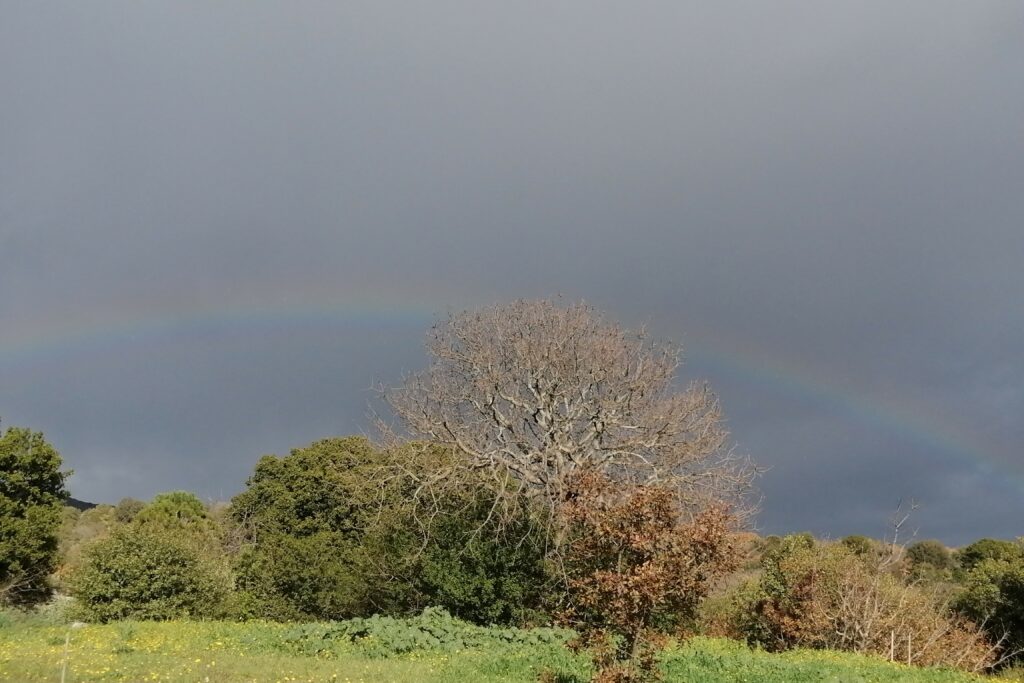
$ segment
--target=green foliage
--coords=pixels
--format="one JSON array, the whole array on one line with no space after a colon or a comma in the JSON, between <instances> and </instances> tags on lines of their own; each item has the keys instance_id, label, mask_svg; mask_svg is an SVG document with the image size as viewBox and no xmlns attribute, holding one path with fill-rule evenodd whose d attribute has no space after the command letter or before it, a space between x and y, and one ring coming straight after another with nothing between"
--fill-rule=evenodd
<instances>
[{"instance_id":1,"label":"green foliage","mask_svg":"<svg viewBox=\"0 0 1024 683\"><path fill-rule=\"evenodd\" d=\"M915 578L931 582L944 581L948 580L955 565L952 553L941 542L933 540L922 540L912 544L905 550L912 574Z\"/></svg>"},{"instance_id":2,"label":"green foliage","mask_svg":"<svg viewBox=\"0 0 1024 683\"><path fill-rule=\"evenodd\" d=\"M404 614L438 603L461 617L484 623L524 623L533 620L542 602L546 584L541 539L528 516L488 523L493 500L479 495L483 487L470 487L436 503L436 508L425 512L411 503L417 481L436 472L438 460L447 456L440 449L413 445L387 452L377 450L364 437L324 439L282 458L267 456L260 460L246 490L234 498L231 514L247 538L236 565L242 600L250 614L273 619L339 619L380 613Z\"/></svg>"},{"instance_id":3,"label":"green foliage","mask_svg":"<svg viewBox=\"0 0 1024 683\"><path fill-rule=\"evenodd\" d=\"M151 502L143 506L132 520L134 524L144 527L178 531L179 530L205 532L211 528L210 521L205 506L195 494L183 490L157 494Z\"/></svg>"},{"instance_id":4,"label":"green foliage","mask_svg":"<svg viewBox=\"0 0 1024 683\"><path fill-rule=\"evenodd\" d=\"M373 504L379 491L371 482L370 471L382 463L383 455L364 437L322 439L307 447L293 450L288 457L265 456L258 462L253 474L246 483L246 489L232 500L232 513L237 521L250 527L254 534L275 533L303 536L329 531L356 537L367 525L376 508Z\"/></svg>"},{"instance_id":5,"label":"green foliage","mask_svg":"<svg viewBox=\"0 0 1024 683\"><path fill-rule=\"evenodd\" d=\"M179 543L187 546L210 568L214 570L227 581L233 582L229 558L224 546L227 531L222 524L225 520L222 514L216 519L196 495L182 490L158 494L136 514L128 526L139 532L172 537Z\"/></svg>"},{"instance_id":6,"label":"green foliage","mask_svg":"<svg viewBox=\"0 0 1024 683\"><path fill-rule=\"evenodd\" d=\"M799 533L786 536L762 557L762 573L757 584L747 583L736 597L740 604L734 614L738 621L735 629L750 643L776 652L802 645L814 645L805 641L801 626L811 627L809 620L811 608L805 588L805 566L812 565L815 579L823 575L834 575L840 565L854 557L853 552L845 543L821 548L810 533Z\"/></svg>"},{"instance_id":7,"label":"green foliage","mask_svg":"<svg viewBox=\"0 0 1024 683\"><path fill-rule=\"evenodd\" d=\"M48 575L55 569L58 552L58 534L63 520L63 502L67 494L64 487L65 478L71 473L61 470L62 461L59 454L44 438L42 433L11 427L0 438L0 603L27 605L41 601L49 595Z\"/></svg>"},{"instance_id":8,"label":"green foliage","mask_svg":"<svg viewBox=\"0 0 1024 683\"><path fill-rule=\"evenodd\" d=\"M868 537L861 535L850 535L843 538L841 543L852 552L857 555L867 555L874 549L874 542Z\"/></svg>"},{"instance_id":9,"label":"green foliage","mask_svg":"<svg viewBox=\"0 0 1024 683\"><path fill-rule=\"evenodd\" d=\"M889 663L881 658L831 651L797 649L777 654L769 654L759 650L752 650L737 641L697 637L666 651L662 656L663 680L670 682L712 681L726 683L754 682L761 683L969 683L980 683L986 679L950 669L921 668Z\"/></svg>"},{"instance_id":10,"label":"green foliage","mask_svg":"<svg viewBox=\"0 0 1024 683\"><path fill-rule=\"evenodd\" d=\"M132 522L138 514L146 505L143 501L128 497L120 500L115 507L115 518L118 523L125 524Z\"/></svg>"},{"instance_id":11,"label":"green foliage","mask_svg":"<svg viewBox=\"0 0 1024 683\"><path fill-rule=\"evenodd\" d=\"M386 452L387 465L374 475L387 483L377 492L390 514L377 520L362 543L369 553L389 575L406 577L411 589L400 596L392 595L392 613L409 613L430 605L441 606L458 617L480 624L526 625L550 621L546 612L553 583L545 560L547 526L536 506L522 496L507 494L498 505L494 495L494 482L484 482L485 472L466 472L460 480L463 486L449 488L446 495L425 507L415 493L421 482L450 467L452 451L429 444L413 443Z\"/></svg>"},{"instance_id":12,"label":"green foliage","mask_svg":"<svg viewBox=\"0 0 1024 683\"><path fill-rule=\"evenodd\" d=\"M376 563L388 557L373 557L368 553L367 530L374 527L380 489L373 484L371 473L382 461L382 455L363 437L324 439L305 448L293 450L288 457L265 456L259 462L244 491L232 500L231 514L248 538L237 562L238 585L243 594L243 602L254 615L274 619L336 619L373 613L382 606L371 592L371 585L388 592L387 581L373 571Z\"/></svg>"},{"instance_id":13,"label":"green foliage","mask_svg":"<svg viewBox=\"0 0 1024 683\"><path fill-rule=\"evenodd\" d=\"M782 541L782 537L775 535L769 535L760 539L756 542L755 549L762 554L773 551L778 548Z\"/></svg>"},{"instance_id":14,"label":"green foliage","mask_svg":"<svg viewBox=\"0 0 1024 683\"><path fill-rule=\"evenodd\" d=\"M159 494L148 504L126 498L118 506L100 505L81 514L77 524L70 530L61 577L71 593L78 597L81 616L88 620L104 621L128 618L168 619L184 615L211 617L235 612L236 596L230 592L233 580L228 559L222 547L220 530L195 494L179 491Z\"/></svg>"},{"instance_id":15,"label":"green foliage","mask_svg":"<svg viewBox=\"0 0 1024 683\"><path fill-rule=\"evenodd\" d=\"M237 562L237 584L245 610L254 616L282 621L330 618L340 619L356 614L369 614L375 610L371 594L375 586L371 584L365 564L368 560L360 547L337 532L322 531L306 536L294 536L281 533L263 536L258 544L244 549Z\"/></svg>"},{"instance_id":16,"label":"green foliage","mask_svg":"<svg viewBox=\"0 0 1024 683\"><path fill-rule=\"evenodd\" d=\"M429 531L428 542L422 554L414 563L416 586L422 601L442 606L460 618L483 624L512 624L521 625L546 621L544 605L551 581L546 565L543 532L528 514L519 514L501 527L485 522L493 502L482 496L468 505L451 509L435 519Z\"/></svg>"},{"instance_id":17,"label":"green foliage","mask_svg":"<svg viewBox=\"0 0 1024 683\"><path fill-rule=\"evenodd\" d=\"M574 634L569 630L553 628L516 629L478 626L455 618L442 608L427 608L419 615L407 618L375 616L325 624L321 623L297 626L289 630L282 639L282 648L306 654L329 655L337 652L337 643L350 643L362 654L375 658L384 658L420 651L448 652L453 653L471 649L519 648L549 645L564 645Z\"/></svg>"},{"instance_id":18,"label":"green foliage","mask_svg":"<svg viewBox=\"0 0 1024 683\"><path fill-rule=\"evenodd\" d=\"M1000 559L985 559L980 561L965 575L961 592L956 598L955 607L971 619L984 624L994 639L1006 637L1005 650L1010 653L1024 648L1024 560L1008 561Z\"/></svg>"},{"instance_id":19,"label":"green foliage","mask_svg":"<svg viewBox=\"0 0 1024 683\"><path fill-rule=\"evenodd\" d=\"M184 617L215 617L223 615L229 584L223 575L200 555L195 547L169 532L128 526L117 529L110 537L97 541L85 550L82 565L70 576L69 584L81 617L88 621L107 621L125 618L163 620Z\"/></svg>"},{"instance_id":20,"label":"green foliage","mask_svg":"<svg viewBox=\"0 0 1024 683\"><path fill-rule=\"evenodd\" d=\"M968 571L985 560L992 560L1014 562L1024 559L1024 543L986 538L968 545L957 552L956 557L962 569Z\"/></svg>"},{"instance_id":21,"label":"green foliage","mask_svg":"<svg viewBox=\"0 0 1024 683\"><path fill-rule=\"evenodd\" d=\"M762 557L762 571L761 585L766 596L783 596L789 591L789 583L784 571L783 562L791 557L811 551L816 547L816 542L811 534L805 532L785 536L771 548L765 551ZM768 641L757 641L766 646Z\"/></svg>"}]
</instances>

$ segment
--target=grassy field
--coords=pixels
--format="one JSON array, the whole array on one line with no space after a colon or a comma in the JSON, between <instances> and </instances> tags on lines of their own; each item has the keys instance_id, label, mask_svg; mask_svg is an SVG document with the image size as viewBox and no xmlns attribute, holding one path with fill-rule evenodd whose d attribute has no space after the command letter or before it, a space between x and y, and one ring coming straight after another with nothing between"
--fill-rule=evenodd
<instances>
[{"instance_id":1,"label":"grassy field","mask_svg":"<svg viewBox=\"0 0 1024 683\"><path fill-rule=\"evenodd\" d=\"M501 629L446 630L447 627L409 630L380 624L348 631L329 624L289 625L266 623L179 622L90 625L78 629L30 622L0 623L0 680L23 682L60 681L68 632L66 681L159 681L229 683L247 681L292 683L413 681L422 682L492 682L533 681L545 669L565 683L587 681L590 669L584 659L570 654L559 644L562 636ZM846 682L964 683L991 680L950 671L918 669L857 656L831 652L797 651L779 655L757 652L730 641L699 638L666 650L663 665L667 681Z\"/></svg>"}]
</instances>

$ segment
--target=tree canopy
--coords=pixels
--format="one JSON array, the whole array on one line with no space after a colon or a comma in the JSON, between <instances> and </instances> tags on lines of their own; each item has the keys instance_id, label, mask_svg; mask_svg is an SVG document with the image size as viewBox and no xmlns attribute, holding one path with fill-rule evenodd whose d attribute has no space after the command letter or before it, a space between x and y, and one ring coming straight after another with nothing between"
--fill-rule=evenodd
<instances>
[{"instance_id":1,"label":"tree canopy","mask_svg":"<svg viewBox=\"0 0 1024 683\"><path fill-rule=\"evenodd\" d=\"M0 438L0 602L28 604L44 599L49 593L48 577L55 567L58 549L58 536L63 514L63 502L67 494L63 483L70 473L61 469L62 461L60 455L45 439L42 433L12 426Z\"/></svg>"},{"instance_id":2,"label":"tree canopy","mask_svg":"<svg viewBox=\"0 0 1024 683\"><path fill-rule=\"evenodd\" d=\"M704 383L696 382L681 390L675 382L681 351L672 344L652 342L643 331L628 331L581 302L564 307L544 300L517 302L454 315L432 329L426 346L432 360L427 370L408 376L403 386L386 393L391 407L414 435L451 448L462 461L441 479L446 483L457 482L459 471L484 470L498 494L515 487L555 509L565 500L573 476L582 471L596 471L616 481L667 486L700 508L711 500L736 500L750 483L752 473L745 461L732 457L717 398Z\"/></svg>"}]
</instances>

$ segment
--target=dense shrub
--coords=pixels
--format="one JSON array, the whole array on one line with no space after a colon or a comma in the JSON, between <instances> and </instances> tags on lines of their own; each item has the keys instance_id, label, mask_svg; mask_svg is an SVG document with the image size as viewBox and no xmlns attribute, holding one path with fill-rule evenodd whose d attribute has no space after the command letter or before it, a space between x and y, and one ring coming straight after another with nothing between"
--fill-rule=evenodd
<instances>
[{"instance_id":1,"label":"dense shrub","mask_svg":"<svg viewBox=\"0 0 1024 683\"><path fill-rule=\"evenodd\" d=\"M441 605L460 617L480 623L522 624L533 620L542 606L546 581L542 546L530 515L502 515L501 521L490 518L494 500L480 494L484 487L467 487L425 509L415 506L414 488L438 471L438 462L451 455L442 449L413 444L383 452L361 437L320 440L283 458L268 456L261 459L244 492L233 500L231 515L244 534L236 568L243 601L254 615L275 619L336 619L383 614L409 614L429 605Z\"/></svg>"},{"instance_id":2,"label":"dense shrub","mask_svg":"<svg viewBox=\"0 0 1024 683\"><path fill-rule=\"evenodd\" d=\"M769 535L760 539L755 545L755 549L762 555L778 548L782 541L782 537L775 535Z\"/></svg>"},{"instance_id":3,"label":"dense shrub","mask_svg":"<svg viewBox=\"0 0 1024 683\"><path fill-rule=\"evenodd\" d=\"M381 455L365 438L325 439L293 451L286 457L264 456L258 463L243 492L232 500L231 515L244 532L244 545L237 562L238 584L246 603L255 615L273 619L337 619L369 614L375 606L367 598L370 561L360 544L372 519L376 493L370 482L370 469L380 464Z\"/></svg>"},{"instance_id":4,"label":"dense shrub","mask_svg":"<svg viewBox=\"0 0 1024 683\"><path fill-rule=\"evenodd\" d=\"M445 609L433 607L424 609L421 614L403 619L376 615L368 618L358 618L332 623L319 623L294 626L280 639L283 650L305 654L331 654L336 643L354 644L361 654L371 657L387 657L420 651L456 652L476 648L518 648L554 644L565 644L573 635L572 631L556 628L536 628L528 629L484 627L466 622L452 616Z\"/></svg>"},{"instance_id":5,"label":"dense shrub","mask_svg":"<svg viewBox=\"0 0 1024 683\"><path fill-rule=\"evenodd\" d=\"M803 537L786 537L777 551L765 557L763 573L757 584L747 584L737 595L736 634L771 651L802 647L870 653L921 665L949 665L977 671L993 663L991 649L981 630L969 622L951 615L941 592L905 583L894 557L882 558L854 554L845 544L816 544Z\"/></svg>"},{"instance_id":6,"label":"dense shrub","mask_svg":"<svg viewBox=\"0 0 1024 683\"><path fill-rule=\"evenodd\" d=\"M962 590L955 600L956 608L971 619L984 624L994 640L1003 640L1002 652L1010 656L1024 648L1024 560L1011 561L992 559L986 559L977 563L964 577ZM1011 659L1020 660L1018 654Z\"/></svg>"},{"instance_id":7,"label":"dense shrub","mask_svg":"<svg viewBox=\"0 0 1024 683\"><path fill-rule=\"evenodd\" d=\"M193 493L180 492L160 493L148 503L129 498L123 499L115 506L101 504L78 513L68 515L61 531L61 565L56 575L61 584L83 564L85 551L94 543L109 536L118 529L125 528L158 534L170 534L178 543L187 545L221 574L227 576L229 572L228 562L223 550L221 530L216 521L211 518L205 506Z\"/></svg>"},{"instance_id":8,"label":"dense shrub","mask_svg":"<svg viewBox=\"0 0 1024 683\"><path fill-rule=\"evenodd\" d=\"M163 620L183 617L208 618L224 616L230 584L226 576L218 571L216 566L201 556L193 545L183 542L173 534L123 526L112 533L110 537L97 541L85 550L82 564L71 576L69 582L80 616L86 620L103 622L125 618Z\"/></svg>"},{"instance_id":9,"label":"dense shrub","mask_svg":"<svg viewBox=\"0 0 1024 683\"><path fill-rule=\"evenodd\" d=\"M376 586L370 582L370 572L366 566L368 561L362 549L336 532L323 531L304 536L279 533L261 537L260 542L244 549L237 562L237 584L242 604L251 615L280 621L338 619L370 614L376 611L371 595Z\"/></svg>"},{"instance_id":10,"label":"dense shrub","mask_svg":"<svg viewBox=\"0 0 1024 683\"><path fill-rule=\"evenodd\" d=\"M115 518L118 523L125 524L130 523L145 506L145 502L129 497L121 499L115 507Z\"/></svg>"},{"instance_id":11,"label":"dense shrub","mask_svg":"<svg viewBox=\"0 0 1024 683\"><path fill-rule=\"evenodd\" d=\"M142 527L179 532L202 534L209 533L213 528L213 524L202 501L194 493L182 491L159 493L147 504L143 505L133 517L130 522ZM127 504L130 510L131 504Z\"/></svg>"},{"instance_id":12,"label":"dense shrub","mask_svg":"<svg viewBox=\"0 0 1024 683\"><path fill-rule=\"evenodd\" d=\"M355 537L364 530L377 508L374 504L380 491L371 480L371 473L383 463L383 454L363 437L322 439L300 449L293 449L287 457L265 456L260 459L243 492L232 500L232 513L237 521L248 526L254 535L279 532L300 536L326 531L333 531Z\"/></svg>"},{"instance_id":13,"label":"dense shrub","mask_svg":"<svg viewBox=\"0 0 1024 683\"><path fill-rule=\"evenodd\" d=\"M848 535L842 539L841 543L856 555L866 555L874 550L874 542L869 538L862 535Z\"/></svg>"},{"instance_id":14,"label":"dense shrub","mask_svg":"<svg viewBox=\"0 0 1024 683\"><path fill-rule=\"evenodd\" d=\"M955 563L953 556L949 549L939 541L931 540L924 540L913 543L906 548L906 557L912 576L916 579L929 582L947 581L951 578Z\"/></svg>"},{"instance_id":15,"label":"dense shrub","mask_svg":"<svg viewBox=\"0 0 1024 683\"><path fill-rule=\"evenodd\" d=\"M950 569L953 565L953 560L951 552L941 542L933 540L923 540L911 544L907 549L907 557L911 564L915 566L927 565L937 569Z\"/></svg>"},{"instance_id":16,"label":"dense shrub","mask_svg":"<svg viewBox=\"0 0 1024 683\"><path fill-rule=\"evenodd\" d=\"M956 553L956 559L963 570L969 571L982 562L988 560L1004 561L1012 563L1024 559L1024 546L1019 542L985 538L977 541L963 548Z\"/></svg>"},{"instance_id":17,"label":"dense shrub","mask_svg":"<svg viewBox=\"0 0 1024 683\"><path fill-rule=\"evenodd\" d=\"M546 564L543 532L536 520L524 511L500 525L486 521L493 501L481 496L478 500L456 506L436 518L430 526L427 544L419 557L414 560L415 583L422 602L443 607L457 617L480 624L530 625L547 621L546 604L552 581Z\"/></svg>"}]
</instances>

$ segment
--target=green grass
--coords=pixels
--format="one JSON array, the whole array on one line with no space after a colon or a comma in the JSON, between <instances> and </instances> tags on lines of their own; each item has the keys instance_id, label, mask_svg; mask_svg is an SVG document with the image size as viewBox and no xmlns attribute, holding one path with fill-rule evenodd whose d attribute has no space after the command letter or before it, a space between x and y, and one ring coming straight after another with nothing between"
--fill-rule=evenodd
<instances>
[{"instance_id":1,"label":"green grass","mask_svg":"<svg viewBox=\"0 0 1024 683\"><path fill-rule=\"evenodd\" d=\"M336 624L283 625L270 623L180 622L126 622L104 625L90 625L71 631L67 681L164 681L228 683L247 681L271 682L388 681L447 682L451 681L492 682L533 681L543 669L556 673L561 681L587 681L590 672L585 659L570 654L561 646L561 634L546 629L539 635L506 629L480 629L456 622L403 620L362 620L356 627ZM833 682L967 683L987 680L957 672L911 668L875 659L834 652L798 651L777 655L754 651L732 641L698 638L666 650L663 665L667 681ZM23 682L59 681L68 627L45 620L6 620L0 620L0 680Z\"/></svg>"},{"instance_id":2,"label":"green grass","mask_svg":"<svg viewBox=\"0 0 1024 683\"><path fill-rule=\"evenodd\" d=\"M738 642L720 639L696 638L666 652L664 667L667 681L709 681L787 683L819 682L840 683L898 682L903 683L972 683L993 680L952 670L926 669L891 663L877 658L832 651L798 650L777 654L755 651Z\"/></svg>"}]
</instances>

